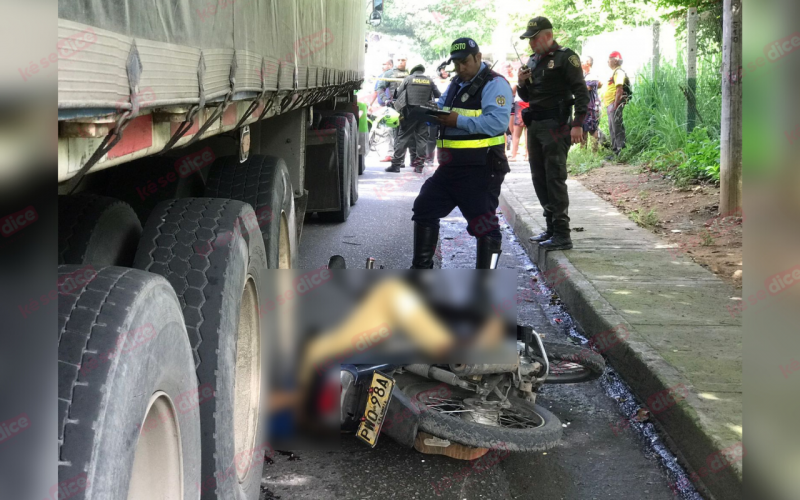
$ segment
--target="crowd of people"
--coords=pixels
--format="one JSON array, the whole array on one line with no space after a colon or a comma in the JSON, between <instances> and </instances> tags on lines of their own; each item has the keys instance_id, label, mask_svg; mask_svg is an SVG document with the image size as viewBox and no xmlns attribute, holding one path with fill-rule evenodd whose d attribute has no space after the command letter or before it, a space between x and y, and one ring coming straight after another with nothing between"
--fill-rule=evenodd
<instances>
[{"instance_id":1,"label":"crowd of people","mask_svg":"<svg viewBox=\"0 0 800 500\"><path fill-rule=\"evenodd\" d=\"M592 150L596 153L604 143L614 153L606 159L613 159L625 146L625 133L623 112L627 99L626 90L629 86L629 78L621 66L623 61L620 53L615 51L608 58L609 67L613 70L612 77L605 82L595 73L593 56L584 55L580 59L589 97L589 105L583 127L581 147L586 149L591 141ZM507 80L512 89L513 101L511 115L506 133L507 139L506 147L509 161L516 161L519 156L523 162L528 160L527 127L522 118L523 112L530 105L519 96L517 75L523 63L517 61L499 62L500 72ZM380 72L373 76L372 90L364 101L369 104L369 112L374 115L380 107L393 106L394 95L405 77L414 72L406 70L408 59L403 53L389 58L382 63ZM409 140L410 144L403 148L403 159L407 150L411 153L412 164L416 158L421 158L424 166L431 167L435 158L436 136L439 128L436 123L428 123L422 139L427 145L424 152L417 156L416 140ZM387 171L396 172L405 165L399 163L400 157L395 145L399 133L399 129L393 129L386 154L382 156L381 162L395 162ZM440 95L450 83L450 73L441 66L432 80ZM605 113L608 118L610 138L600 129L601 113ZM426 69L421 65L417 65L417 69ZM432 98L439 98L434 93Z\"/></svg>"}]
</instances>

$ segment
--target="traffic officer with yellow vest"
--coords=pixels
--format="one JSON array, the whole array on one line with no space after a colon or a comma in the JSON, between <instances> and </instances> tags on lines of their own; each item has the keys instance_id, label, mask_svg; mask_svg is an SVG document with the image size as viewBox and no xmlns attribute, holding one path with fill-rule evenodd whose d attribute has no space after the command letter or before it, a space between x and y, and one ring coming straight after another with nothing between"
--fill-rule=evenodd
<instances>
[{"instance_id":1,"label":"traffic officer with yellow vest","mask_svg":"<svg viewBox=\"0 0 800 500\"><path fill-rule=\"evenodd\" d=\"M423 185L413 207L414 235L414 251L411 269L429 269L433 267L433 258L438 239L440 218L447 216L457 206L468 222L467 233L477 238L476 269L490 269L495 267L501 251L502 238L496 214L501 186L506 174L510 171L505 153L505 132L508 126L513 99L510 86L503 76L491 70L482 60L482 55L476 42L469 38L459 38L451 46L450 60L454 63L456 76L438 101L438 107L450 113L436 117L440 126L437 144L438 169Z\"/></svg>"},{"instance_id":2,"label":"traffic officer with yellow vest","mask_svg":"<svg viewBox=\"0 0 800 500\"><path fill-rule=\"evenodd\" d=\"M521 115L528 128L528 149L533 185L546 219L546 230L530 239L546 250L564 250L572 248L568 212L569 200L566 182L567 176L567 155L572 144L580 143L582 138L582 126L588 110L589 97L579 57L575 52L558 44L553 37L553 26L547 18L535 17L529 21L526 32L519 38L529 40L530 47L534 52L526 66L519 69L517 90L519 97L530 105ZM575 107L575 118L571 120L573 103Z\"/></svg>"}]
</instances>

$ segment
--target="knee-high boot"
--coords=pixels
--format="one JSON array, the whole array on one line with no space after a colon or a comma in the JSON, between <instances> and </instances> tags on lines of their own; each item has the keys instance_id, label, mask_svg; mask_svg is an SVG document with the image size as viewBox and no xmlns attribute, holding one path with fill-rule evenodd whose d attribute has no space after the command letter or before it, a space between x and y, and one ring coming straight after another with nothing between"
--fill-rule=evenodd
<instances>
[{"instance_id":1,"label":"knee-high boot","mask_svg":"<svg viewBox=\"0 0 800 500\"><path fill-rule=\"evenodd\" d=\"M482 236L477 239L477 248L476 269L495 269L499 260L499 257L502 252L501 248L502 240L497 240L487 236Z\"/></svg>"},{"instance_id":2,"label":"knee-high boot","mask_svg":"<svg viewBox=\"0 0 800 500\"><path fill-rule=\"evenodd\" d=\"M411 269L433 269L433 259L438 241L439 231L438 227L423 226L416 222L414 224L414 237L413 256Z\"/></svg>"}]
</instances>

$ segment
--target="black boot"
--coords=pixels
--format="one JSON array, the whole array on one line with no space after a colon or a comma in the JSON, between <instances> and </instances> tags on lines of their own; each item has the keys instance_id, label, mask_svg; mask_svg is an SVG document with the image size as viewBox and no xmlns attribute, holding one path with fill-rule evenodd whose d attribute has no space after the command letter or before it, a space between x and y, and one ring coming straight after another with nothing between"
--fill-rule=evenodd
<instances>
[{"instance_id":1,"label":"black boot","mask_svg":"<svg viewBox=\"0 0 800 500\"><path fill-rule=\"evenodd\" d=\"M553 236L553 234L551 230L547 230L537 235L531 237L528 239L532 242L542 242L549 239Z\"/></svg>"},{"instance_id":2,"label":"black boot","mask_svg":"<svg viewBox=\"0 0 800 500\"><path fill-rule=\"evenodd\" d=\"M399 173L400 171L400 167L395 165L394 162L393 164L386 168L385 171L388 172Z\"/></svg>"},{"instance_id":3,"label":"black boot","mask_svg":"<svg viewBox=\"0 0 800 500\"><path fill-rule=\"evenodd\" d=\"M487 236L483 236L477 239L477 246L476 269L495 269L499 260L499 257L502 252L501 249L502 240L497 240Z\"/></svg>"},{"instance_id":4,"label":"black boot","mask_svg":"<svg viewBox=\"0 0 800 500\"><path fill-rule=\"evenodd\" d=\"M565 250L572 249L573 245L570 237L561 235L555 235L547 240L539 243L539 247L548 250Z\"/></svg>"},{"instance_id":5,"label":"black boot","mask_svg":"<svg viewBox=\"0 0 800 500\"><path fill-rule=\"evenodd\" d=\"M550 239L554 234L554 229L553 224L552 217L547 211L543 211L543 216L545 217L546 227L545 231L539 234L529 238L529 241L539 243Z\"/></svg>"},{"instance_id":6,"label":"black boot","mask_svg":"<svg viewBox=\"0 0 800 500\"><path fill-rule=\"evenodd\" d=\"M414 243L412 264L411 269L433 269L433 259L438 241L439 231L439 227L423 226L416 222L414 224Z\"/></svg>"}]
</instances>

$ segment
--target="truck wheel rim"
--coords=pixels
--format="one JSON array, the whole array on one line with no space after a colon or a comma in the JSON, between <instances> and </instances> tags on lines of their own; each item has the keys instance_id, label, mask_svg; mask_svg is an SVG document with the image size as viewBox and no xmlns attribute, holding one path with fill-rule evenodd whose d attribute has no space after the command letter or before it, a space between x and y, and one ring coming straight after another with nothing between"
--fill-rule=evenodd
<instances>
[{"instance_id":1,"label":"truck wheel rim","mask_svg":"<svg viewBox=\"0 0 800 500\"><path fill-rule=\"evenodd\" d=\"M282 213L280 220L279 251L279 269L291 269L291 252L288 222L285 213Z\"/></svg>"},{"instance_id":2,"label":"truck wheel rim","mask_svg":"<svg viewBox=\"0 0 800 500\"><path fill-rule=\"evenodd\" d=\"M174 405L169 396L161 390L152 395L140 432L135 451L133 468L127 498L129 500L147 500L155 498L167 500L183 500L183 461L181 444L180 429Z\"/></svg>"},{"instance_id":3,"label":"truck wheel rim","mask_svg":"<svg viewBox=\"0 0 800 500\"><path fill-rule=\"evenodd\" d=\"M255 446L255 437L257 432L260 398L261 374L260 327L257 290L252 276L248 276L242 297L237 338L234 408L235 464L239 481L243 482L249 473L252 453Z\"/></svg>"}]
</instances>

